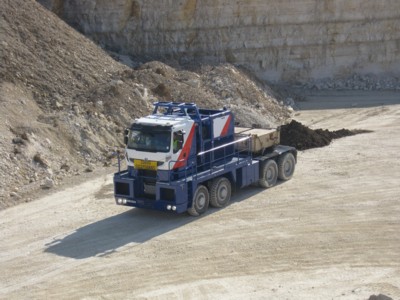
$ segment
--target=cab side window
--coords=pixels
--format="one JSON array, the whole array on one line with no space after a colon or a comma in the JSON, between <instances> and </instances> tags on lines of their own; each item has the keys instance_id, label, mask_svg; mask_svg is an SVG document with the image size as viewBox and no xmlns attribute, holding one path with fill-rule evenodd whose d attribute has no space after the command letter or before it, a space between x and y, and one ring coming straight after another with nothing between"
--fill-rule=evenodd
<instances>
[{"instance_id":1,"label":"cab side window","mask_svg":"<svg viewBox=\"0 0 400 300\"><path fill-rule=\"evenodd\" d=\"M174 154L178 152L178 151L182 149L184 140L184 135L182 131L178 131L173 133L173 152Z\"/></svg>"}]
</instances>

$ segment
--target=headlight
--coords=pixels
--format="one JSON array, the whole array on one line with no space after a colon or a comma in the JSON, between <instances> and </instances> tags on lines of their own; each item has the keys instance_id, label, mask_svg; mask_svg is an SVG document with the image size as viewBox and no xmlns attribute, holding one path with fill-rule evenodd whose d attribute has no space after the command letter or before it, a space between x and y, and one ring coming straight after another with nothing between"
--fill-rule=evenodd
<instances>
[{"instance_id":1,"label":"headlight","mask_svg":"<svg viewBox=\"0 0 400 300\"><path fill-rule=\"evenodd\" d=\"M172 209L171 205L167 205L166 209L167 207L167 210L171 210Z\"/></svg>"}]
</instances>

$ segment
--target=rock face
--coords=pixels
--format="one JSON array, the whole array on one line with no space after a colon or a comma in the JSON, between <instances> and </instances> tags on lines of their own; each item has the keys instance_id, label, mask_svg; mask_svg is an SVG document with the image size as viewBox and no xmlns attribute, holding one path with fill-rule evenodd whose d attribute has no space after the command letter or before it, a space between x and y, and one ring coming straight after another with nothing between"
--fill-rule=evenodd
<instances>
[{"instance_id":1,"label":"rock face","mask_svg":"<svg viewBox=\"0 0 400 300\"><path fill-rule=\"evenodd\" d=\"M122 53L137 56L149 56L153 58L174 58L183 63L195 60L203 63L228 62L245 66L257 74L259 78L275 81L280 80L289 82L298 81L302 82L325 77L345 77L355 73L385 74L390 73L397 75L400 73L400 1L396 0L260 0L242 0L238 1L216 0L184 0L180 1L164 0L102 0L88 1L60 0L38 0L43 4L57 13L69 23L109 49Z\"/></svg>"}]
</instances>

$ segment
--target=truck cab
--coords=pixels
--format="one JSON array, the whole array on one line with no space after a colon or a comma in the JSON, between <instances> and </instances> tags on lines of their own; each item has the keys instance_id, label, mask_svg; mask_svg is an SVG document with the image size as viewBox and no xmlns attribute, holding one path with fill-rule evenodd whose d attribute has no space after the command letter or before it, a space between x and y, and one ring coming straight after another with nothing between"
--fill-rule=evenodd
<instances>
[{"instance_id":1,"label":"truck cab","mask_svg":"<svg viewBox=\"0 0 400 300\"><path fill-rule=\"evenodd\" d=\"M156 171L163 171L171 169L175 169L181 166L177 162L184 159L189 159L193 141L194 121L184 117L162 116L155 115L139 119L134 122L126 133L126 157L128 166L140 169L146 169ZM169 164L173 160L175 164Z\"/></svg>"}]
</instances>

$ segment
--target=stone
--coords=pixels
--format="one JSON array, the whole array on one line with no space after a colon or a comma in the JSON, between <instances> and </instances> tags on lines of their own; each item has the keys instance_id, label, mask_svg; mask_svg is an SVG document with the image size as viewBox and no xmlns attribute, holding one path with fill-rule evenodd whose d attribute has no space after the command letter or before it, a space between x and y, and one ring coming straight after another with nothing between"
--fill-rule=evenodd
<instances>
[{"instance_id":1,"label":"stone","mask_svg":"<svg viewBox=\"0 0 400 300\"><path fill-rule=\"evenodd\" d=\"M21 154L22 153L21 148L19 145L14 145L14 148L13 153L16 154ZM14 158L16 158L15 155Z\"/></svg>"},{"instance_id":2,"label":"stone","mask_svg":"<svg viewBox=\"0 0 400 300\"><path fill-rule=\"evenodd\" d=\"M21 134L21 138L26 141L29 141L29 137L27 133L25 132Z\"/></svg>"},{"instance_id":3,"label":"stone","mask_svg":"<svg viewBox=\"0 0 400 300\"><path fill-rule=\"evenodd\" d=\"M25 142L22 138L18 137L14 138L13 137L12 142L15 144L20 144L24 145L25 143Z\"/></svg>"},{"instance_id":4,"label":"stone","mask_svg":"<svg viewBox=\"0 0 400 300\"><path fill-rule=\"evenodd\" d=\"M74 103L72 106L72 108L76 115L79 115L80 111L79 107L77 103Z\"/></svg>"},{"instance_id":5,"label":"stone","mask_svg":"<svg viewBox=\"0 0 400 300\"><path fill-rule=\"evenodd\" d=\"M46 189L50 189L54 187L55 183L53 179L46 177L42 184L41 183L41 188Z\"/></svg>"},{"instance_id":6,"label":"stone","mask_svg":"<svg viewBox=\"0 0 400 300\"><path fill-rule=\"evenodd\" d=\"M58 109L62 109L63 108L63 104L57 101L55 103L55 108Z\"/></svg>"},{"instance_id":7,"label":"stone","mask_svg":"<svg viewBox=\"0 0 400 300\"><path fill-rule=\"evenodd\" d=\"M48 161L45 158L44 159L40 153L36 153L33 158L33 161L37 163L41 166L45 168L48 168L50 165Z\"/></svg>"},{"instance_id":8,"label":"stone","mask_svg":"<svg viewBox=\"0 0 400 300\"><path fill-rule=\"evenodd\" d=\"M60 167L60 169L66 171L67 173L70 169L70 165L67 163L63 163Z\"/></svg>"},{"instance_id":9,"label":"stone","mask_svg":"<svg viewBox=\"0 0 400 300\"><path fill-rule=\"evenodd\" d=\"M91 165L90 165L85 168L85 172L90 173L88 172L93 172L94 171L94 167Z\"/></svg>"},{"instance_id":10,"label":"stone","mask_svg":"<svg viewBox=\"0 0 400 300\"><path fill-rule=\"evenodd\" d=\"M11 197L19 199L22 198L15 192L11 192L10 195Z\"/></svg>"}]
</instances>

